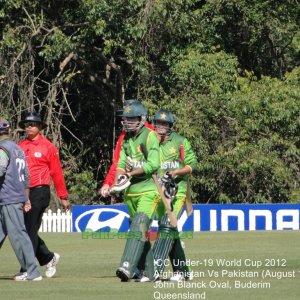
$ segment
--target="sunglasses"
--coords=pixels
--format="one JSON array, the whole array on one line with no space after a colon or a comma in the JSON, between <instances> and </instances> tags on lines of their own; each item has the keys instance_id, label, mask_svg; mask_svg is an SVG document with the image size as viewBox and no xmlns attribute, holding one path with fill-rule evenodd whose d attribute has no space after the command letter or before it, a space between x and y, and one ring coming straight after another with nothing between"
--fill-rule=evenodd
<instances>
[{"instance_id":1,"label":"sunglasses","mask_svg":"<svg viewBox=\"0 0 300 300\"><path fill-rule=\"evenodd\" d=\"M40 123L36 122L27 122L23 125L26 127L38 127Z\"/></svg>"}]
</instances>

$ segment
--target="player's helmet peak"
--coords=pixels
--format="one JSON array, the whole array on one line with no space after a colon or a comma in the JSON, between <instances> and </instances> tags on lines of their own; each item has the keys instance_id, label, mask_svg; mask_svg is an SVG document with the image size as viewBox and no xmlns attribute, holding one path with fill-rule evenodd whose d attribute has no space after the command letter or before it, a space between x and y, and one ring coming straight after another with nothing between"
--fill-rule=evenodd
<instances>
[{"instance_id":1,"label":"player's helmet peak","mask_svg":"<svg viewBox=\"0 0 300 300\"><path fill-rule=\"evenodd\" d=\"M127 118L136 117L147 116L147 112L148 112L146 108L141 102L137 101L135 101L130 104L126 104L123 109L122 117L129 117Z\"/></svg>"}]
</instances>

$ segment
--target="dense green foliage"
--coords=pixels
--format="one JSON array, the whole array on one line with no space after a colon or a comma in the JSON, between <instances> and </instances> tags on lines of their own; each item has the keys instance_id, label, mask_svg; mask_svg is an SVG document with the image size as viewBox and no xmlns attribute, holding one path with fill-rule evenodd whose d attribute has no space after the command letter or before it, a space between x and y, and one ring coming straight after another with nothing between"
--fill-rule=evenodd
<instances>
[{"instance_id":1,"label":"dense green foliage","mask_svg":"<svg viewBox=\"0 0 300 300\"><path fill-rule=\"evenodd\" d=\"M195 201L202 202L248 203L261 202L300 202L300 139L300 8L297 1L259 0L211 0L207 1L179 0L144 1L140 0L47 0L0 0L0 26L1 30L0 53L0 104L1 114L10 116L16 124L25 111L33 108L42 113L49 125L46 133L60 148L69 187L75 202L80 199L88 202L97 198L96 181L101 182L109 166L116 137L119 131L119 123L114 114L124 99L140 98L152 114L161 107L172 110L177 117L176 130L188 137L198 155L199 167L194 173L192 181Z\"/></svg>"}]
</instances>

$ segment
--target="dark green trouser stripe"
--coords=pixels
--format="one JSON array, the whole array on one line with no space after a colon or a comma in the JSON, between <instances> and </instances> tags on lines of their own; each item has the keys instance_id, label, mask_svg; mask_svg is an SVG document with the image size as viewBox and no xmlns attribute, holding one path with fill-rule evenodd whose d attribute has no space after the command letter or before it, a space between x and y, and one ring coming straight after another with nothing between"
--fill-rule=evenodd
<instances>
[{"instance_id":1,"label":"dark green trouser stripe","mask_svg":"<svg viewBox=\"0 0 300 300\"><path fill-rule=\"evenodd\" d=\"M186 265L186 257L183 249L181 243L180 239L176 239L174 242L174 243L169 255L171 260L172 264L173 271L188 272L189 270L187 266ZM176 266L173 265L175 264Z\"/></svg>"},{"instance_id":2,"label":"dark green trouser stripe","mask_svg":"<svg viewBox=\"0 0 300 300\"><path fill-rule=\"evenodd\" d=\"M164 215L160 223L159 228L159 235L153 247L154 261L155 259L156 268L157 272L162 273L164 270L165 266L165 262L172 248L174 242L174 238L178 237L178 233L177 228L175 228L171 226L169 221L167 215Z\"/></svg>"},{"instance_id":3,"label":"dark green trouser stripe","mask_svg":"<svg viewBox=\"0 0 300 300\"><path fill-rule=\"evenodd\" d=\"M138 264L145 248L146 240L145 234L148 229L150 225L150 219L143 213L138 213L133 217L129 232L132 236L127 239L126 243L122 258L121 259L120 267L123 267L127 269L131 277L132 277L134 270Z\"/></svg>"}]
</instances>

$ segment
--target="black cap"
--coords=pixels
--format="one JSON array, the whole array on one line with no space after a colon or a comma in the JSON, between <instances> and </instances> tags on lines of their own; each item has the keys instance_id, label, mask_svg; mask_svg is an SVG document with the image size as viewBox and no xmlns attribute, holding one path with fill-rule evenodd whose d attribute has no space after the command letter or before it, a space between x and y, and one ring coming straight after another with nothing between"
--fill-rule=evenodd
<instances>
[{"instance_id":1,"label":"black cap","mask_svg":"<svg viewBox=\"0 0 300 300\"><path fill-rule=\"evenodd\" d=\"M29 112L25 117L25 119L21 120L18 125L23 129L25 129L25 123L31 122L35 122L40 124L42 128L43 129L47 127L47 123L46 125L41 119L40 115L35 112Z\"/></svg>"}]
</instances>

